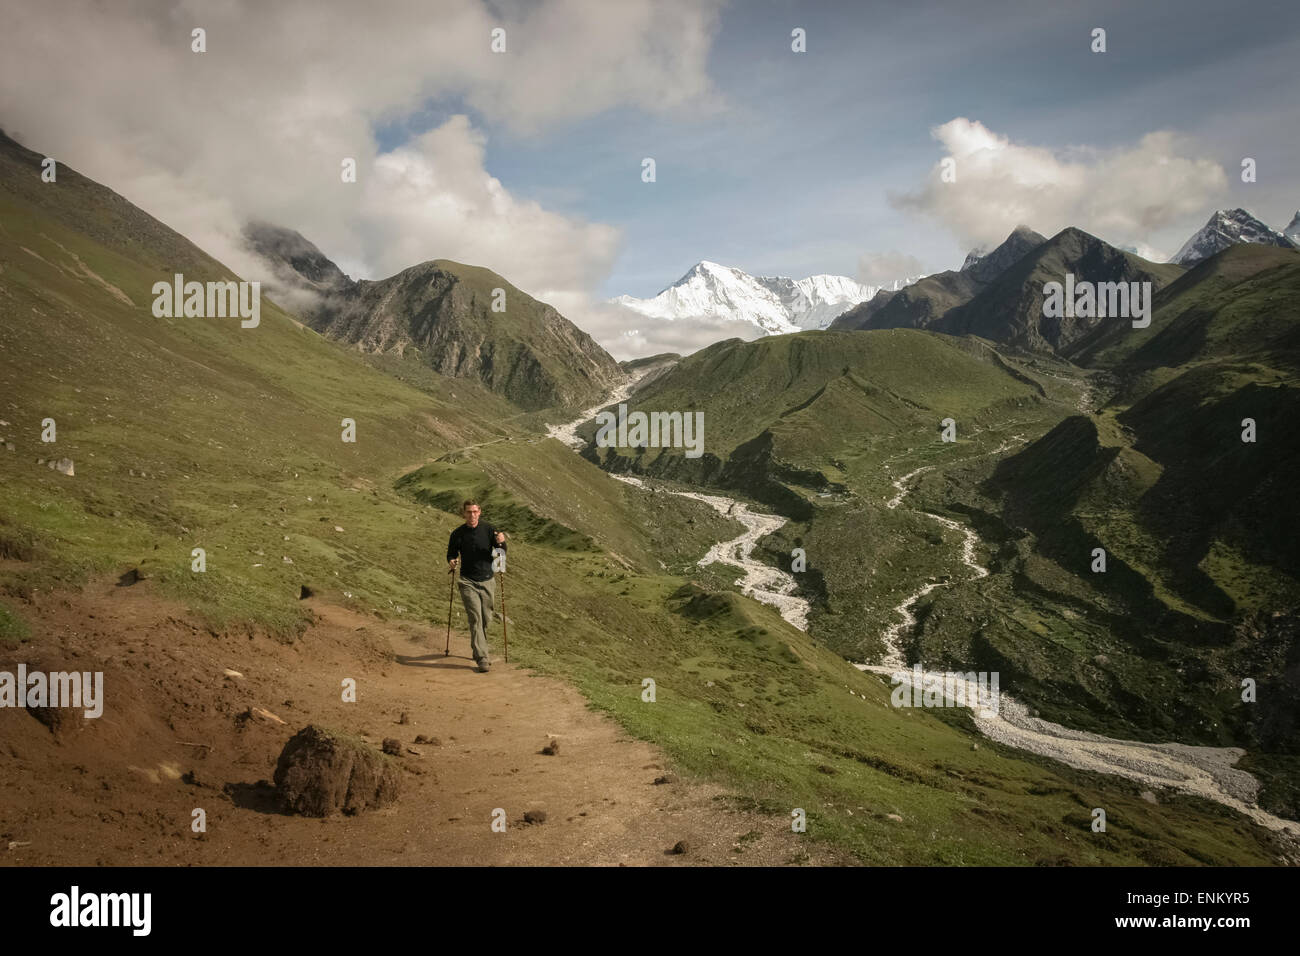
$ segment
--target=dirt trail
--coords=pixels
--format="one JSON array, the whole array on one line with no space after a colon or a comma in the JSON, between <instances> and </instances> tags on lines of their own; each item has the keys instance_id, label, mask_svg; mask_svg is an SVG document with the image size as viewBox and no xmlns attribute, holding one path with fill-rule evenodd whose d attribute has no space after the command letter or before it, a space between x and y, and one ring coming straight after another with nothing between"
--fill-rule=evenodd
<instances>
[{"instance_id":1,"label":"dirt trail","mask_svg":"<svg viewBox=\"0 0 1300 956\"><path fill-rule=\"evenodd\" d=\"M24 615L34 622L32 642L15 651L0 651L0 670L13 671L19 660L49 670L103 670L106 699L103 716L55 733L23 710L0 707L0 865L175 864L399 865L522 864L643 865L833 863L852 862L791 832L784 818L730 810L725 790L688 781L655 786L654 779L672 769L656 746L628 738L614 721L590 710L572 686L496 660L491 674L474 673L464 633L453 631L451 657L443 657L444 629L418 622L381 621L317 598L309 602L318 622L291 645L260 635L215 635L194 624L180 606L156 596L149 581L123 588L101 580L78 594L45 595ZM323 820L284 815L267 784L284 742L309 722L364 736L376 745L389 736L422 752L403 755L402 797L389 809ZM340 682L349 676L357 681L357 703L343 703ZM190 832L194 807L207 813L207 834ZM507 832L491 832L491 815L497 807L506 810ZM523 824L524 811L542 809L549 815L544 824ZM550 738L560 741L557 756L539 753ZM440 738L440 745L412 744L417 734ZM668 852L681 839L690 845L684 856ZM246 714L259 707L286 722Z\"/></svg>"}]
</instances>

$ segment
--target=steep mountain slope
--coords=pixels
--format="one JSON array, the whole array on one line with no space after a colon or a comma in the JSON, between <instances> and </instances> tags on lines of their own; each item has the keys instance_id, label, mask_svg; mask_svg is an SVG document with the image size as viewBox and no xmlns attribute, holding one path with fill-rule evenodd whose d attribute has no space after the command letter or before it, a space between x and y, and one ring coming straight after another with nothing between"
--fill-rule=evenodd
<instances>
[{"instance_id":1,"label":"steep mountain slope","mask_svg":"<svg viewBox=\"0 0 1300 956\"><path fill-rule=\"evenodd\" d=\"M1191 266L1235 244L1246 243L1256 243L1291 248L1295 247L1295 243L1253 216L1241 207L1230 210L1217 210L1202 228L1189 238L1169 262Z\"/></svg>"},{"instance_id":2,"label":"steep mountain slope","mask_svg":"<svg viewBox=\"0 0 1300 956\"><path fill-rule=\"evenodd\" d=\"M1300 527L1291 486L1300 461L1285 425L1300 413L1300 251L1244 243L1227 247L1164 289L1150 329L1106 329L1075 356L1103 369L1119 384L1111 400L1096 415L1076 416L999 465L986 486L1017 540L1014 563L1040 604L1087 608L1087 625L1076 624L1070 641L1098 654L1095 671L1061 678L1077 665L1036 666L1031 637L1004 627L987 628L985 639L1025 670L1035 666L1043 683L1037 694L1083 719L1109 708L1137 722L1182 729L1198 739L1248 747L1269 783L1267 801L1293 815L1300 807L1300 762L1296 747L1300 716ZM1244 707L1239 688L1244 674L1262 687L1257 702ZM933 627L928 639L938 646L957 639L951 628ZM1096 547L1107 553L1104 574L1092 567ZM1249 418L1255 440L1242 440Z\"/></svg>"},{"instance_id":3,"label":"steep mountain slope","mask_svg":"<svg viewBox=\"0 0 1300 956\"><path fill-rule=\"evenodd\" d=\"M881 286L864 285L844 276L818 275L798 280L784 277L755 277L737 269L702 260L675 283L648 300L624 295L610 301L651 317L665 319L707 317L751 322L769 334L787 333L827 327L836 317L855 304L869 300L880 292L900 288L915 279L903 279Z\"/></svg>"},{"instance_id":4,"label":"steep mountain slope","mask_svg":"<svg viewBox=\"0 0 1300 956\"><path fill-rule=\"evenodd\" d=\"M835 330L902 328L929 328L954 308L969 301L1005 270L1046 241L1042 236L1025 226L1019 226L993 251L974 251L969 254L961 270L937 273L908 285L886 299L876 298L841 315L831 327Z\"/></svg>"},{"instance_id":5,"label":"steep mountain slope","mask_svg":"<svg viewBox=\"0 0 1300 956\"><path fill-rule=\"evenodd\" d=\"M489 270L444 260L427 261L380 281L351 281L313 245L295 232L259 223L245 231L250 246L272 265L302 317L318 332L368 352L412 357L445 376L474 379L524 409L579 408L596 400L624 379L615 361L599 345L550 306L532 298Z\"/></svg>"},{"instance_id":6,"label":"steep mountain slope","mask_svg":"<svg viewBox=\"0 0 1300 956\"><path fill-rule=\"evenodd\" d=\"M1198 264L1158 293L1150 327L1138 330L1119 322L1099 325L1071 349L1071 360L1084 366L1104 368L1129 375L1151 369L1170 368L1206 360L1261 353L1273 354L1276 361L1293 365L1300 354L1300 331L1293 320L1293 303L1300 294L1300 251L1259 244L1235 244Z\"/></svg>"},{"instance_id":7,"label":"steep mountain slope","mask_svg":"<svg viewBox=\"0 0 1300 956\"><path fill-rule=\"evenodd\" d=\"M1049 282L1065 283L1067 274L1074 275L1074 282L1151 282L1153 293L1183 273L1177 265L1155 264L1117 249L1083 231L1069 227L1013 263L970 300L949 310L930 327L951 334L972 334L1032 351L1054 351L1067 355L1073 345L1099 324L1125 322L1124 318L1044 317L1045 287Z\"/></svg>"}]
</instances>

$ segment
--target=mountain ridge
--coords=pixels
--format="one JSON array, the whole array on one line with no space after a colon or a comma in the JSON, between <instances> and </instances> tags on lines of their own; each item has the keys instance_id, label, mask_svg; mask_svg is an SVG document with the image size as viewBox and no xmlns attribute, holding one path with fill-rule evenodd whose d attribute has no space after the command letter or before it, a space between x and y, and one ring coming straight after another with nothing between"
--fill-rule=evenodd
<instances>
[{"instance_id":1,"label":"mountain ridge","mask_svg":"<svg viewBox=\"0 0 1300 956\"><path fill-rule=\"evenodd\" d=\"M1229 210L1216 210L1203 227L1190 237L1169 261L1184 266L1194 265L1235 243L1255 243L1292 248L1297 247L1297 243L1252 215L1242 207ZM1299 212L1288 228L1296 227L1300 216Z\"/></svg>"},{"instance_id":2,"label":"mountain ridge","mask_svg":"<svg viewBox=\"0 0 1300 956\"><path fill-rule=\"evenodd\" d=\"M575 408L591 404L626 378L614 359L590 336L549 305L531 297L491 270L443 259L426 260L379 280L351 280L312 243L293 230L258 222L245 228L249 248L269 264L286 296L313 330L365 352L414 357L419 363L449 377L474 379L522 408L533 411L552 407Z\"/></svg>"}]
</instances>

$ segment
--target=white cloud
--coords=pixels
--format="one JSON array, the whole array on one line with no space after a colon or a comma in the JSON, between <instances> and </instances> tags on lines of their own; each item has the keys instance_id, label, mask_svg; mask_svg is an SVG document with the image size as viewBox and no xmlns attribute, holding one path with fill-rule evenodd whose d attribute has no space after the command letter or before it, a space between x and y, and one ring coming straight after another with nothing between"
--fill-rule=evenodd
<instances>
[{"instance_id":1,"label":"white cloud","mask_svg":"<svg viewBox=\"0 0 1300 956\"><path fill-rule=\"evenodd\" d=\"M894 282L898 280L924 274L926 270L921 260L911 255L892 250L884 253L864 253L858 258L856 281L864 284L876 286Z\"/></svg>"},{"instance_id":2,"label":"white cloud","mask_svg":"<svg viewBox=\"0 0 1300 956\"><path fill-rule=\"evenodd\" d=\"M1201 218L1227 190L1227 176L1217 161L1188 155L1190 146L1172 132L1148 132L1134 145L1106 150L1078 147L1057 150L1016 143L970 119L958 117L930 131L955 163L956 182L942 181L942 160L934 166L926 184L916 192L889 196L894 207L926 214L946 225L967 247L998 243L1022 222L1048 236L1071 224L1117 245L1146 246L1153 233L1188 217Z\"/></svg>"},{"instance_id":3,"label":"white cloud","mask_svg":"<svg viewBox=\"0 0 1300 956\"><path fill-rule=\"evenodd\" d=\"M740 320L726 320L707 317L668 319L652 318L612 302L595 300L585 296L561 296L549 302L596 339L617 359L623 360L669 352L686 355L719 341L730 338L740 338L747 341L763 336L762 330L751 322Z\"/></svg>"},{"instance_id":4,"label":"white cloud","mask_svg":"<svg viewBox=\"0 0 1300 956\"><path fill-rule=\"evenodd\" d=\"M0 123L25 142L118 191L241 273L256 275L259 267L243 250L239 231L249 218L297 229L354 277L377 278L431 258L449 258L491 268L539 299L585 299L608 274L621 238L615 228L562 215L514 195L485 168L485 135L460 114L389 153L379 153L375 127L403 120L432 101L465 102L518 136L619 106L657 111L712 107L715 97L704 67L718 17L715 1L549 0L539 3L391 1L369 8L341 0L237 0L219 5L192 0L107 4L91 0L52 0L9 8L0 42ZM358 183L340 182L343 158L357 160ZM490 51L491 29L506 29L507 53ZM207 30L207 53L191 52L191 29Z\"/></svg>"}]
</instances>

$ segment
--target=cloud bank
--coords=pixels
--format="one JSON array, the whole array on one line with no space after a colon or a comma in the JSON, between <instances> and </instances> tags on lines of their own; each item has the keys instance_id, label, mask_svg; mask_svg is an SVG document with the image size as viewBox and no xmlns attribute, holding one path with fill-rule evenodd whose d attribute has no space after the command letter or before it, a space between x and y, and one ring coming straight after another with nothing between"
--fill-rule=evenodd
<instances>
[{"instance_id":1,"label":"cloud bank","mask_svg":"<svg viewBox=\"0 0 1300 956\"><path fill-rule=\"evenodd\" d=\"M219 4L188 0L106 4L92 0L52 0L8 9L0 46L0 125L21 141L120 192L240 273L257 279L264 267L245 251L240 234L244 222L256 218L298 230L356 278L380 278L427 259L449 258L491 268L537 298L583 305L611 267L621 242L619 229L558 213L512 193L485 168L486 137L464 110L475 110L510 135L524 137L619 106L653 112L708 107L715 95L704 67L718 18L717 3L692 0L546 0L539 2L388 0L379 9L326 0L240 0ZM433 103L459 106L439 126L381 153L375 131L417 114ZM356 160L356 183L342 182L343 160ZM206 30L206 52L193 52L192 30ZM504 29L505 53L492 52L492 31Z\"/></svg>"},{"instance_id":2,"label":"cloud bank","mask_svg":"<svg viewBox=\"0 0 1300 956\"><path fill-rule=\"evenodd\" d=\"M1151 250L1148 241L1154 232L1187 217L1200 216L1227 192L1227 175L1216 161L1187 155L1189 146L1172 132L1158 131L1146 134L1134 145L1107 150L1079 147L1057 150L1017 143L968 118L958 117L930 131L943 148L956 181L944 181L944 159L935 164L925 185L913 192L889 195L894 208L920 213L941 222L968 248L996 244L1021 222L1048 236L1071 224L1113 243Z\"/></svg>"}]
</instances>

